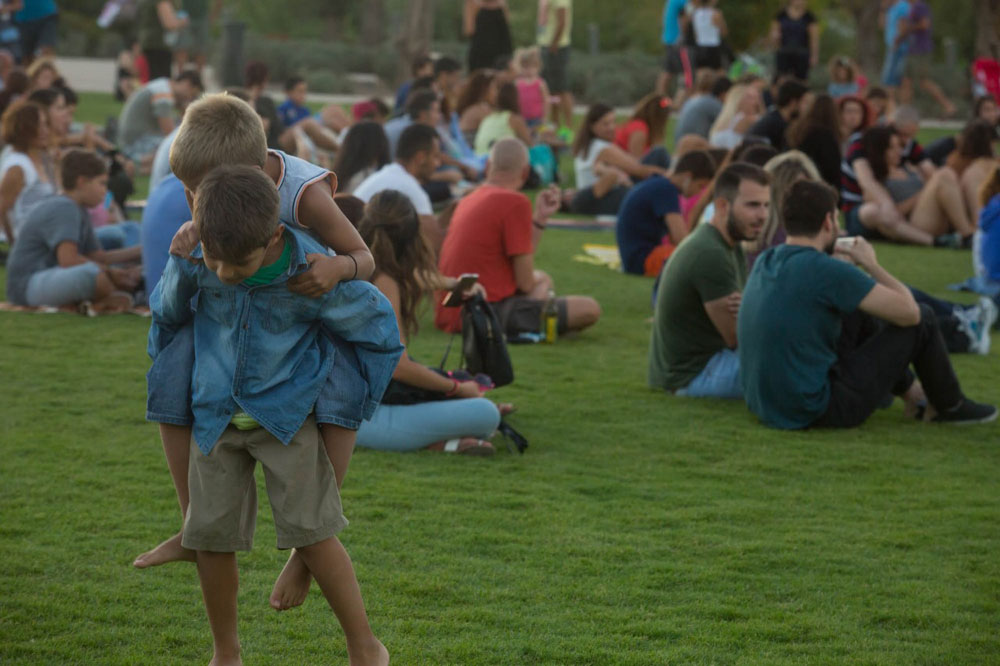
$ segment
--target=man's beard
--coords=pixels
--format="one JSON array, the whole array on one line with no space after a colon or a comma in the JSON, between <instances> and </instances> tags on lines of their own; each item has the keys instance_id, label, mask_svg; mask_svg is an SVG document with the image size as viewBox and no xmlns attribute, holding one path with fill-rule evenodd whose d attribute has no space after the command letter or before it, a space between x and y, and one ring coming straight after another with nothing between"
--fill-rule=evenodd
<instances>
[{"instance_id":1,"label":"man's beard","mask_svg":"<svg viewBox=\"0 0 1000 666\"><path fill-rule=\"evenodd\" d=\"M835 252L836 244L837 237L836 236L832 238L824 248L825 253L832 256Z\"/></svg>"},{"instance_id":2,"label":"man's beard","mask_svg":"<svg viewBox=\"0 0 1000 666\"><path fill-rule=\"evenodd\" d=\"M740 228L732 211L730 210L727 221L726 226L729 236L734 242L755 240L747 235L741 228Z\"/></svg>"}]
</instances>

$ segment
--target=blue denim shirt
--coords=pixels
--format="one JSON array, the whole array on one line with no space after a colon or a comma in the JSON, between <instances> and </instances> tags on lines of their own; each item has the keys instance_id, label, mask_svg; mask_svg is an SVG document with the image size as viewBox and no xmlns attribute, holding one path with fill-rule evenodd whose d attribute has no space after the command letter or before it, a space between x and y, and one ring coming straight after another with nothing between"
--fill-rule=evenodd
<instances>
[{"instance_id":1,"label":"blue denim shirt","mask_svg":"<svg viewBox=\"0 0 1000 666\"><path fill-rule=\"evenodd\" d=\"M289 271L270 284L253 287L224 285L207 267L172 256L150 300L153 319L147 348L154 359L175 330L193 318L195 354L192 388L193 434L201 451L208 455L238 409L243 410L284 444L288 443L310 413L333 365L335 348L323 328L355 345L362 375L367 379L366 413L375 408L389 381L403 349L391 304L372 284L361 281L342 282L322 297L314 300L288 291L287 279L308 269L306 254L324 252L324 248L303 232L286 227L285 240L293 245ZM192 256L201 257L200 246Z\"/></svg>"}]
</instances>

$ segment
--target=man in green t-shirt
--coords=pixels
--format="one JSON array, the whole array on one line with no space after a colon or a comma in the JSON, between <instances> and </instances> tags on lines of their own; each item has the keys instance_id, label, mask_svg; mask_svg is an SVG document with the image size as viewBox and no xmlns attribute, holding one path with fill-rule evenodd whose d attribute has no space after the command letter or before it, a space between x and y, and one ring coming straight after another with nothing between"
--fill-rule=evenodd
<instances>
[{"instance_id":1,"label":"man in green t-shirt","mask_svg":"<svg viewBox=\"0 0 1000 666\"><path fill-rule=\"evenodd\" d=\"M650 347L648 380L650 385L690 397L740 398L742 394L739 379L739 358L734 350L737 346L736 317L747 272L745 256L738 242L756 238L767 218L770 200L769 175L760 168L750 164L736 163L724 170L717 179L714 195L715 213L710 222L701 225L681 243L666 264L660 275Z\"/></svg>"},{"instance_id":2,"label":"man in green t-shirt","mask_svg":"<svg viewBox=\"0 0 1000 666\"><path fill-rule=\"evenodd\" d=\"M838 239L837 194L824 183L801 181L793 185L781 208L787 243L767 250L757 258L745 289L738 317L739 353L744 393L748 406L766 425L786 429L813 427L854 427L864 422L889 393L902 396L912 414L926 403L925 419L953 423L992 422L997 416L997 408L965 399L952 368L936 318L929 306L917 304L910 290L879 265L873 247L862 237ZM835 250L846 262L830 256ZM919 380L909 370L911 363Z\"/></svg>"}]
</instances>

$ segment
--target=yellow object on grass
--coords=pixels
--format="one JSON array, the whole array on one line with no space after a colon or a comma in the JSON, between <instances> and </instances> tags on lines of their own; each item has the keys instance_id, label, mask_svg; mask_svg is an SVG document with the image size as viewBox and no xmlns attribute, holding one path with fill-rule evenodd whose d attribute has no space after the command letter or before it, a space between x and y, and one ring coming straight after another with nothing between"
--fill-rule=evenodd
<instances>
[{"instance_id":1,"label":"yellow object on grass","mask_svg":"<svg viewBox=\"0 0 1000 666\"><path fill-rule=\"evenodd\" d=\"M616 245L610 245L587 243L583 245L584 254L574 256L573 260L578 262L605 266L615 271L621 271L621 261L619 252Z\"/></svg>"}]
</instances>

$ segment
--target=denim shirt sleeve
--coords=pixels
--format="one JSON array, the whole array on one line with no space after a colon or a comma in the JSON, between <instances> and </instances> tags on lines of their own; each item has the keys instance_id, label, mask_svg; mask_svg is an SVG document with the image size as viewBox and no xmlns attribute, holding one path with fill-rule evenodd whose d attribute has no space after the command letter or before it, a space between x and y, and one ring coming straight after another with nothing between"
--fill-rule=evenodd
<instances>
[{"instance_id":1,"label":"denim shirt sleeve","mask_svg":"<svg viewBox=\"0 0 1000 666\"><path fill-rule=\"evenodd\" d=\"M149 301L152 318L147 347L147 352L153 360L170 341L175 331L193 319L190 303L198 290L197 280L191 267L186 265L186 261L171 255L160 280L154 290Z\"/></svg>"},{"instance_id":2,"label":"denim shirt sleeve","mask_svg":"<svg viewBox=\"0 0 1000 666\"><path fill-rule=\"evenodd\" d=\"M372 284L361 281L350 281L341 283L325 296L320 315L324 327L334 334L355 345L361 373L367 381L368 387L364 410L364 418L369 419L379 403L397 365L403 350L395 315L391 305L384 295Z\"/></svg>"}]
</instances>

